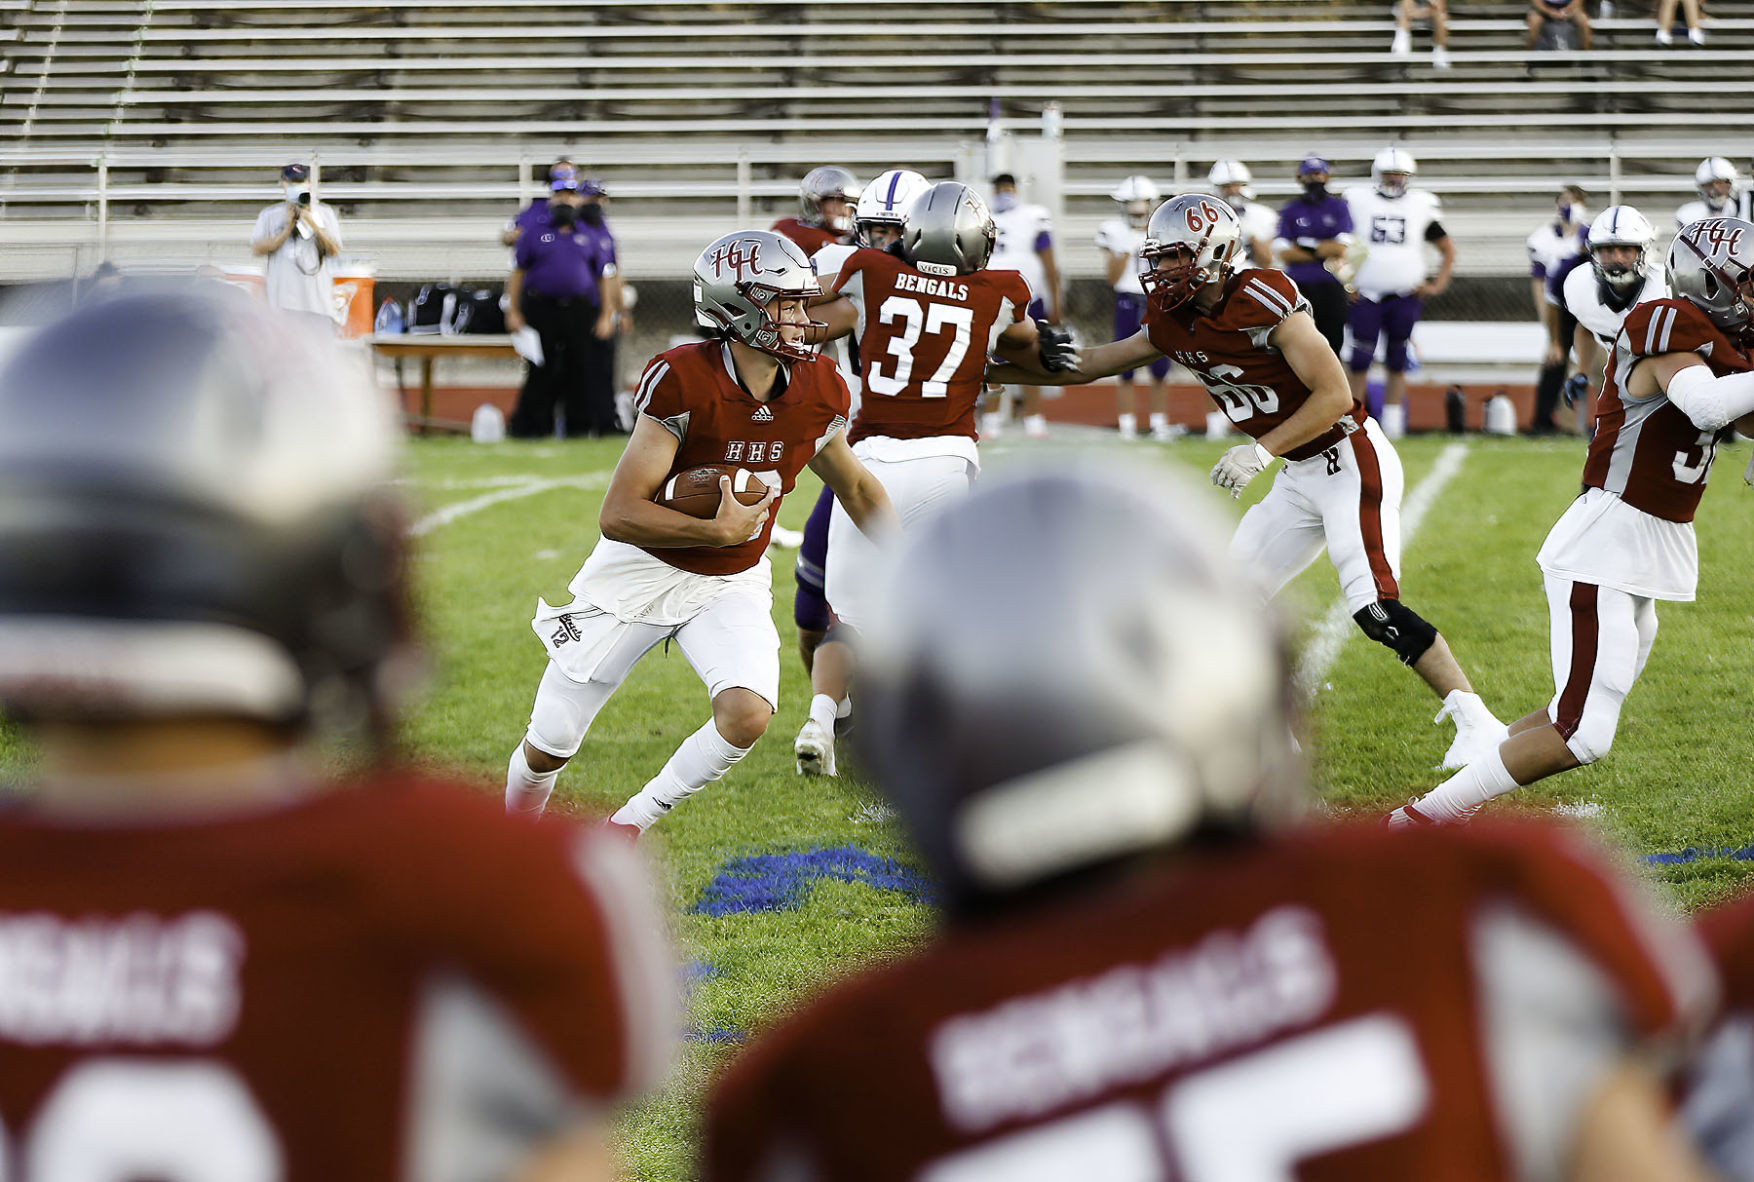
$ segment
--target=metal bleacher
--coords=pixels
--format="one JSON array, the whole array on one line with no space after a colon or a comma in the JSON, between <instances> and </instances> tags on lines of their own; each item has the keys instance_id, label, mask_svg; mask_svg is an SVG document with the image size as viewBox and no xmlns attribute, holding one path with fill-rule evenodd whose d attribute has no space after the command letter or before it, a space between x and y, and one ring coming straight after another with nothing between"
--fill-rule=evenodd
<instances>
[{"instance_id":1,"label":"metal bleacher","mask_svg":"<svg viewBox=\"0 0 1754 1182\"><path fill-rule=\"evenodd\" d=\"M1593 53L1531 54L1522 49L1522 3L1506 0L1452 6L1452 70L1434 71L1423 39L1412 57L1391 57L1388 0L1015 0L715 3L697 0L0 0L0 282L86 269L98 258L243 260L249 218L272 197L277 165L306 157L319 164L322 196L345 215L349 249L370 253L389 277L491 276L504 272L495 230L523 198L538 164L566 151L610 185L617 229L635 272L677 274L701 241L740 222L765 222L790 207L797 177L815 163L838 162L865 173L904 163L937 175L980 176L991 134L1036 135L1055 104L1064 162L1064 239L1087 241L1117 177L1143 171L1168 186L1197 186L1215 156L1239 156L1255 166L1264 200L1289 194L1291 163L1311 149L1337 160L1345 184L1391 139L1421 158L1422 183L1444 196L1466 274L1513 273L1526 235L1563 180L1648 206L1657 222L1691 193L1691 168L1706 153L1746 159L1754 110L1754 0L1712 0L1707 49L1657 49L1647 11L1599 22ZM1094 271L1094 251L1065 251L1070 274Z\"/></svg>"}]
</instances>

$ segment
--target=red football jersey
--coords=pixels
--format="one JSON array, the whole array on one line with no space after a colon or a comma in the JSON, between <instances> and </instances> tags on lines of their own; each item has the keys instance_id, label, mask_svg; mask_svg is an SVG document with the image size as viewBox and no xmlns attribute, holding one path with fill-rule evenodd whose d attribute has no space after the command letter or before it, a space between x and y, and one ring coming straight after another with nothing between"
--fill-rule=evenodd
<instances>
[{"instance_id":1,"label":"red football jersey","mask_svg":"<svg viewBox=\"0 0 1754 1182\"><path fill-rule=\"evenodd\" d=\"M835 230L804 222L795 217L786 217L774 223L770 230L789 239L801 248L807 256L813 255L824 246L846 242L846 236Z\"/></svg>"},{"instance_id":2,"label":"red football jersey","mask_svg":"<svg viewBox=\"0 0 1754 1182\"><path fill-rule=\"evenodd\" d=\"M653 357L637 386L635 404L639 412L659 422L680 441L668 477L708 463L742 466L783 494L790 493L801 470L848 422L851 394L830 357L786 364L783 391L765 403L757 401L736 378L728 343L704 341L683 345ZM781 502L776 498L767 522L755 537L727 547L647 548L649 553L678 568L702 574L725 575L749 569L763 557Z\"/></svg>"},{"instance_id":3,"label":"red football jersey","mask_svg":"<svg viewBox=\"0 0 1754 1182\"><path fill-rule=\"evenodd\" d=\"M1754 361L1741 351L1694 305L1685 299L1662 299L1636 305L1628 314L1612 351L1597 409L1596 430L1589 447L1582 483L1617 494L1627 503L1654 516L1678 522L1693 521L1715 457L1716 433L1702 431L1661 393L1637 400L1627 395L1625 383L1640 359L1671 353L1696 352L1718 376L1754 370Z\"/></svg>"},{"instance_id":4,"label":"red football jersey","mask_svg":"<svg viewBox=\"0 0 1754 1182\"><path fill-rule=\"evenodd\" d=\"M505 817L496 800L459 788L395 779L207 823L89 825L0 816L0 1127L28 1177L364 1181L453 1176L469 1161L483 1177L498 1173L587 1110L657 1082L669 1050L671 973L630 852L608 839Z\"/></svg>"},{"instance_id":5,"label":"red football jersey","mask_svg":"<svg viewBox=\"0 0 1754 1182\"><path fill-rule=\"evenodd\" d=\"M1608 1065L1641 1041L1696 1023L1713 1000L1711 971L1691 936L1643 911L1616 879L1560 832L1543 829L1394 833L1350 825L1318 829L1244 850L1191 855L1149 878L949 932L914 958L845 983L751 1048L718 1083L708 1110L707 1175L716 1182L778 1176L980 1182L1022 1178L1366 1179L1479 1182L1537 1175L1529 1160L1559 1161L1592 1078L1571 1064Z\"/></svg>"},{"instance_id":6,"label":"red football jersey","mask_svg":"<svg viewBox=\"0 0 1754 1182\"><path fill-rule=\"evenodd\" d=\"M1292 417L1312 393L1280 352L1268 343L1268 335L1293 312L1309 312L1309 305L1291 278L1276 270L1246 269L1234 272L1226 282L1222 300L1211 314L1198 313L1191 300L1165 315L1148 302L1143 328L1154 348L1191 371L1230 420L1252 438L1259 439ZM1364 408L1355 401L1348 420L1285 455L1288 460L1307 459L1334 445L1364 421Z\"/></svg>"},{"instance_id":7,"label":"red football jersey","mask_svg":"<svg viewBox=\"0 0 1754 1182\"><path fill-rule=\"evenodd\" d=\"M854 299L859 313L856 335L865 396L849 437L854 442L872 436L910 439L949 435L977 437L975 411L983 389L988 356L1002 331L1025 318L1030 300L1028 285L1018 272L985 270L957 277L928 276L889 252L865 248L851 254L832 281L830 289Z\"/></svg>"},{"instance_id":8,"label":"red football jersey","mask_svg":"<svg viewBox=\"0 0 1754 1182\"><path fill-rule=\"evenodd\" d=\"M1722 976L1726 1006L1754 1012L1754 896L1711 912L1701 919L1699 926Z\"/></svg>"}]
</instances>

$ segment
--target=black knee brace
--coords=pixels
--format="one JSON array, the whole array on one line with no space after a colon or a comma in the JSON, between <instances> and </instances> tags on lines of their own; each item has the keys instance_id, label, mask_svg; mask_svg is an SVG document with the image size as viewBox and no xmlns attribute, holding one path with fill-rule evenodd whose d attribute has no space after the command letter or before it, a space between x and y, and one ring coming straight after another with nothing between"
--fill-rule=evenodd
<instances>
[{"instance_id":1,"label":"black knee brace","mask_svg":"<svg viewBox=\"0 0 1754 1182\"><path fill-rule=\"evenodd\" d=\"M1366 636L1388 647L1406 665L1413 666L1439 637L1436 628L1396 600L1380 600L1354 613L1353 617Z\"/></svg>"}]
</instances>

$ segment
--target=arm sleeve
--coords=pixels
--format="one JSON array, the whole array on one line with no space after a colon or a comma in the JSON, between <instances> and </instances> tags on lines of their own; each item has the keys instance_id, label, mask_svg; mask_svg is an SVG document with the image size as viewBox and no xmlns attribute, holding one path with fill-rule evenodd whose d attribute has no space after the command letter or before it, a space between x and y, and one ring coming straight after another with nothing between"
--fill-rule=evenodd
<instances>
[{"instance_id":1,"label":"arm sleeve","mask_svg":"<svg viewBox=\"0 0 1754 1182\"><path fill-rule=\"evenodd\" d=\"M686 440L691 410L686 404L681 380L666 355L658 355L649 363L636 387L634 402L637 413L658 422L681 442Z\"/></svg>"},{"instance_id":2,"label":"arm sleeve","mask_svg":"<svg viewBox=\"0 0 1754 1182\"><path fill-rule=\"evenodd\" d=\"M1434 243L1448 237L1447 232L1436 216L1435 210L1432 219L1428 224L1423 235L1425 242Z\"/></svg>"},{"instance_id":3,"label":"arm sleeve","mask_svg":"<svg viewBox=\"0 0 1754 1182\"><path fill-rule=\"evenodd\" d=\"M533 262L536 240L541 235L529 230L521 233L514 246L514 268L522 270L528 270Z\"/></svg>"},{"instance_id":4,"label":"arm sleeve","mask_svg":"<svg viewBox=\"0 0 1754 1182\"><path fill-rule=\"evenodd\" d=\"M1350 205L1343 205L1342 210L1343 215L1339 220L1340 224L1336 228L1335 238L1340 238L1351 234L1355 229Z\"/></svg>"},{"instance_id":5,"label":"arm sleeve","mask_svg":"<svg viewBox=\"0 0 1754 1182\"><path fill-rule=\"evenodd\" d=\"M1754 411L1754 372L1714 376L1706 366L1690 366L1677 373L1671 378L1665 391L1666 397L1702 431L1715 432Z\"/></svg>"},{"instance_id":6,"label":"arm sleeve","mask_svg":"<svg viewBox=\"0 0 1754 1182\"><path fill-rule=\"evenodd\" d=\"M335 239L338 247L344 247L345 241L341 230L339 216L333 208L326 204L321 207L321 214L327 230Z\"/></svg>"},{"instance_id":7,"label":"arm sleeve","mask_svg":"<svg viewBox=\"0 0 1754 1182\"><path fill-rule=\"evenodd\" d=\"M254 226L251 239L252 244L266 240L278 233L279 227L275 224L274 217L277 207L269 207L264 209L259 213Z\"/></svg>"}]
</instances>

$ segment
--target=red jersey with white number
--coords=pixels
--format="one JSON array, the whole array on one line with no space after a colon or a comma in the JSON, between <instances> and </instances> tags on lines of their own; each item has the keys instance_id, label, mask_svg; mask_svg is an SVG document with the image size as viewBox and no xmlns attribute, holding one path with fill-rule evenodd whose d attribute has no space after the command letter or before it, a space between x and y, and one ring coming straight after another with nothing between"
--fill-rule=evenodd
<instances>
[{"instance_id":1,"label":"red jersey with white number","mask_svg":"<svg viewBox=\"0 0 1754 1182\"><path fill-rule=\"evenodd\" d=\"M952 278L925 274L891 253L862 247L842 263L830 289L853 300L858 310L857 339L865 395L849 438L855 442L871 436L912 439L950 435L977 438L975 407L982 393L988 356L1002 331L1025 318L1030 298L1028 285L1018 272L985 270Z\"/></svg>"},{"instance_id":2,"label":"red jersey with white number","mask_svg":"<svg viewBox=\"0 0 1754 1182\"><path fill-rule=\"evenodd\" d=\"M35 820L22 808L0 816L0 1123L30 1182L65 1178L332 1181L505 1176L533 1146L569 1128L581 1106L594 1109L656 1083L667 1055L670 970L630 851L562 824L535 825L506 817L495 799L461 788L392 778L226 819L158 824Z\"/></svg>"},{"instance_id":3,"label":"red jersey with white number","mask_svg":"<svg viewBox=\"0 0 1754 1182\"><path fill-rule=\"evenodd\" d=\"M1197 312L1191 299L1165 315L1148 300L1143 328L1154 348L1191 371L1230 420L1252 438L1259 439L1289 419L1312 393L1268 338L1285 318L1310 309L1295 282L1281 271L1248 269L1233 272L1225 283L1221 301L1210 314ZM1349 416L1317 438L1284 454L1289 461L1307 459L1334 445L1364 421L1364 408L1355 400Z\"/></svg>"},{"instance_id":4,"label":"red jersey with white number","mask_svg":"<svg viewBox=\"0 0 1754 1182\"><path fill-rule=\"evenodd\" d=\"M1637 305L1629 312L1614 345L1597 410L1596 432L1590 443L1583 478L1584 486L1604 489L1646 513L1675 522L1692 522L1703 493L1715 455L1716 433L1703 431L1660 392L1637 400L1626 392L1626 384L1639 360L1668 353L1696 353L1717 376L1747 371L1754 365L1695 305L1684 299L1663 299Z\"/></svg>"},{"instance_id":5,"label":"red jersey with white number","mask_svg":"<svg viewBox=\"0 0 1754 1182\"><path fill-rule=\"evenodd\" d=\"M782 365L782 389L765 403L755 399L736 377L728 343L705 341L683 345L653 357L642 376L634 396L637 411L663 425L679 442L668 477L707 464L742 466L781 493L791 493L801 469L848 423L850 392L831 359L823 356ZM777 497L760 532L744 542L724 547L644 548L653 556L674 567L699 574L726 575L748 570L763 558L781 503Z\"/></svg>"},{"instance_id":6,"label":"red jersey with white number","mask_svg":"<svg viewBox=\"0 0 1754 1182\"><path fill-rule=\"evenodd\" d=\"M789 239L801 248L807 256L813 255L824 246L845 242L846 236L835 230L804 222L795 217L786 217L774 223L770 230Z\"/></svg>"},{"instance_id":7,"label":"red jersey with white number","mask_svg":"<svg viewBox=\"0 0 1754 1182\"><path fill-rule=\"evenodd\" d=\"M1334 826L1250 848L1188 857L1154 876L949 932L912 959L844 983L752 1047L718 1083L709 1106L705 1175L714 1182L783 1177L981 1181L1023 1178L1366 1179L1475 1182L1556 1174L1583 1103L1609 1067L1637 1044L1697 1023L1714 998L1711 972L1695 940L1634 902L1628 885L1560 830L1482 827L1407 834Z\"/></svg>"}]
</instances>

